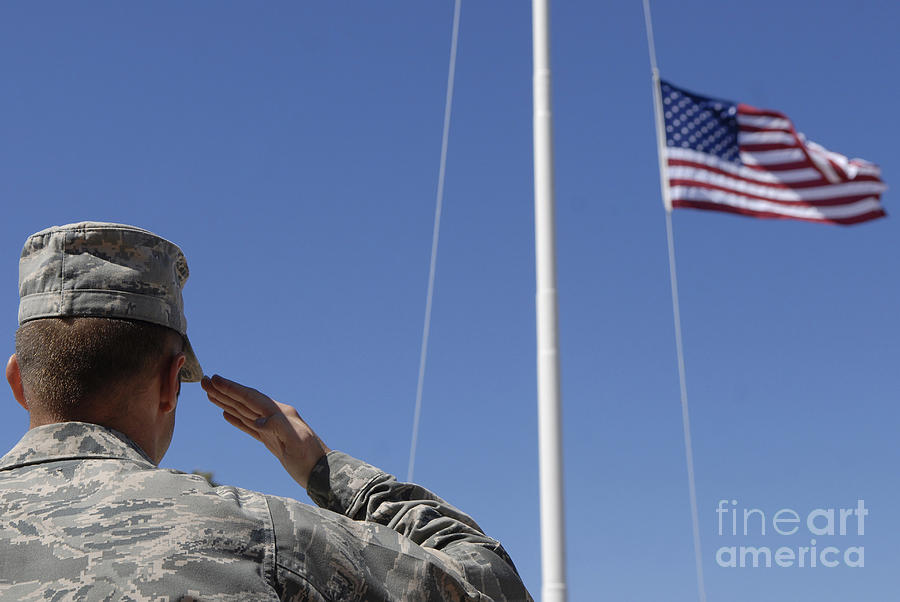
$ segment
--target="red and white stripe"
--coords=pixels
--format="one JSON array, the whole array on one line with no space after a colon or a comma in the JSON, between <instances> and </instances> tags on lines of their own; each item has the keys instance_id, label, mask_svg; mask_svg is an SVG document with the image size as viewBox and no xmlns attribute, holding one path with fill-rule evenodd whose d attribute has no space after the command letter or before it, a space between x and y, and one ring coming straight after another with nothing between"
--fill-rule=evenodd
<instances>
[{"instance_id":1,"label":"red and white stripe","mask_svg":"<svg viewBox=\"0 0 900 602\"><path fill-rule=\"evenodd\" d=\"M860 159L850 159L826 149L796 132L790 119L778 112L758 109L739 103L737 118L739 129L738 139L741 164L729 162L712 155L678 147L667 147L667 176L672 207L709 209L767 218L787 218L841 224L853 224L885 216L879 197L887 188L880 178L880 169L875 165Z\"/></svg>"}]
</instances>

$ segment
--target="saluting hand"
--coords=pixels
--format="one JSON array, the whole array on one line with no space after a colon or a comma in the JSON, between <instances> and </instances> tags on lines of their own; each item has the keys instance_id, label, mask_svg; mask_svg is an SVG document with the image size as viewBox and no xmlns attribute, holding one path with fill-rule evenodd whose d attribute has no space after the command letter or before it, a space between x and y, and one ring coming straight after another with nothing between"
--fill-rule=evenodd
<instances>
[{"instance_id":1,"label":"saluting hand","mask_svg":"<svg viewBox=\"0 0 900 602\"><path fill-rule=\"evenodd\" d=\"M275 401L255 389L247 387L217 375L210 377L204 376L201 385L211 402L223 409L223 415L226 421L260 441L276 456L290 475L306 489L311 471L320 458L330 451L292 406Z\"/></svg>"}]
</instances>

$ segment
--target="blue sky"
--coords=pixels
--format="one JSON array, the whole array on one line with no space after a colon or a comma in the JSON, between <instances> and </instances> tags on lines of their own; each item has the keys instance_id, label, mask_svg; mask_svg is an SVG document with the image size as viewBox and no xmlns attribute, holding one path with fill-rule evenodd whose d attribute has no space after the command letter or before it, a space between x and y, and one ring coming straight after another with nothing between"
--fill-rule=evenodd
<instances>
[{"instance_id":1,"label":"blue sky","mask_svg":"<svg viewBox=\"0 0 900 602\"><path fill-rule=\"evenodd\" d=\"M26 235L48 226L86 219L133 222L181 245L193 270L185 292L191 340L205 370L241 380L296 406L327 443L403 476L407 466L430 247L452 13L450 2L164 2L5 3L0 9L0 192L5 210L0 251L8 284L0 301L10 353L15 329L17 258ZM706 583L711 602L880 600L898 590L897 506L900 264L894 190L883 196L889 218L848 228L681 210L674 217ZM570 600L681 601L697 598L646 43L640 1L554 3L552 10L552 50ZM527 2L463 2L442 230L416 479L474 516L488 533L504 542L534 596L540 596L531 141L531 13ZM887 184L897 186L897 5L885 2L685 2L654 5L657 52L663 77L690 90L785 112L812 139L833 150L880 164ZM817 538L820 546L865 546L865 567L722 568L716 564L716 549L731 545L807 547L810 534L718 536L715 509L721 498L767 512L867 506L866 534ZM266 450L225 423L195 385L184 387L175 438L164 467L211 470L221 482L307 500ZM24 413L8 394L0 429L3 449L13 446L28 424Z\"/></svg>"}]
</instances>

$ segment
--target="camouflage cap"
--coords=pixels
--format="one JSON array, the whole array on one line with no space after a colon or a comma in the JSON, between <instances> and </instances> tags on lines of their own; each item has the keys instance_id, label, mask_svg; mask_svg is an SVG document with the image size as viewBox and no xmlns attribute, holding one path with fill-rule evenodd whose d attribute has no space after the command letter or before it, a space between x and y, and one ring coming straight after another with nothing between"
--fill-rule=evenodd
<instances>
[{"instance_id":1,"label":"camouflage cap","mask_svg":"<svg viewBox=\"0 0 900 602\"><path fill-rule=\"evenodd\" d=\"M186 259L178 246L150 232L133 226L112 223L83 222L43 229L26 240L19 263L19 288L20 300L18 319L20 325L35 319L58 317L99 317L138 320L164 326L176 331L184 337L186 361L182 371L182 381L196 382L202 379L202 370L186 334L187 325L183 308L182 288L189 275Z\"/></svg>"}]
</instances>

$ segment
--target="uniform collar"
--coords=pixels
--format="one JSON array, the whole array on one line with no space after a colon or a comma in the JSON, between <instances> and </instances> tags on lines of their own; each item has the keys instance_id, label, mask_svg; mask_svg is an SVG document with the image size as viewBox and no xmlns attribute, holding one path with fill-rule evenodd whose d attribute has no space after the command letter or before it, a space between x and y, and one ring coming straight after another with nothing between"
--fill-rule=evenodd
<instances>
[{"instance_id":1,"label":"uniform collar","mask_svg":"<svg viewBox=\"0 0 900 602\"><path fill-rule=\"evenodd\" d=\"M60 460L77 459L117 459L133 461L151 467L156 466L150 459L132 440L122 433L96 424L77 422L65 422L41 426L29 430L12 450L0 459L0 471L28 465Z\"/></svg>"}]
</instances>

